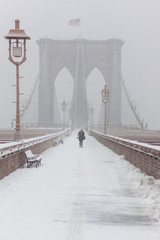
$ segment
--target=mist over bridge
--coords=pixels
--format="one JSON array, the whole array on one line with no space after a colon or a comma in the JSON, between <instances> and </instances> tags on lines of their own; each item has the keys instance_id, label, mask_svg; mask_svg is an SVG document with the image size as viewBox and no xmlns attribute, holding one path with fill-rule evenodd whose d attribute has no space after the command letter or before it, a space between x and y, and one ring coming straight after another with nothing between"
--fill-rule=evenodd
<instances>
[{"instance_id":1,"label":"mist over bridge","mask_svg":"<svg viewBox=\"0 0 160 240\"><path fill-rule=\"evenodd\" d=\"M146 2L124 4L113 1L91 1L67 2L63 1L33 2L31 7L28 1L21 1L18 6L11 2L11 12L24 17L24 27L32 39L27 45L27 62L21 69L20 90L20 94L24 93L20 98L21 129L22 139L18 142L13 142L14 128L14 121L11 130L0 131L0 135L10 143L0 144L0 179L5 178L0 181L1 239L9 240L14 239L39 239L51 240L51 238L59 240L65 239L72 240L105 240L109 237L113 240L121 239L125 240L132 239L159 240L160 232L159 223L154 221L160 221L160 199L159 186L160 172L160 147L154 145L160 144L160 132L148 131L142 117L137 114L141 109L148 120L154 123L153 116L156 111L156 88L159 74L158 67L158 39L155 28L159 14L157 4ZM10 100L8 84L15 79L15 70L11 64L7 67L7 46L2 43L2 78L2 83L6 88L2 95L7 97L7 101L15 101L14 97ZM67 27L67 19L76 13L81 12L83 16L82 22L83 34L94 39L102 37L100 41L93 41L82 39L74 39L79 31L78 27ZM34 154L42 154L42 165L38 167L27 168L24 152L30 150ZM110 98L107 104L107 133L103 133L104 115L104 105L101 100L101 92L105 84L110 93ZM0 115L8 115L8 122L14 118L15 102L10 109L4 100ZM80 127L85 129L86 138L83 149L78 147L77 132ZM63 130L63 113L60 105L64 99L67 103L66 120L65 130ZM66 89L72 85L73 90L67 99L60 87ZM29 89L34 80L32 77L38 73L36 83L28 99ZM7 13L2 29L2 34L10 21ZM92 100L90 96L92 91L97 86L97 98ZM92 105L94 109L93 124L91 122L89 109ZM106 36L112 36L115 34L124 39L112 39L106 40ZM127 78L125 82L122 80L123 72L121 68L122 61ZM137 106L133 103L127 88L127 82L131 89L132 96ZM123 101L124 93L127 100L128 108L124 109ZM39 49L39 73L36 68L38 64L37 57L37 49ZM95 77L100 82L99 86L90 80ZM42 38L38 40L39 36L49 36L55 39ZM68 41L55 40L61 36L63 40L67 38L72 40ZM66 80L66 84L61 84L60 78ZM40 48L41 41L47 42ZM38 44L33 41L37 35ZM153 89L148 85L151 79ZM157 192L152 193L157 184ZM123 40L127 40L127 44L123 45ZM124 110L127 121L124 121ZM5 13L5 5L1 10ZM132 123L132 116L136 124ZM28 22L33 23L27 27ZM139 176L134 174L139 171ZM12 91L15 96L15 88ZM61 93L62 99L58 99ZM37 7L38 11L34 14Z\"/></svg>"}]
</instances>

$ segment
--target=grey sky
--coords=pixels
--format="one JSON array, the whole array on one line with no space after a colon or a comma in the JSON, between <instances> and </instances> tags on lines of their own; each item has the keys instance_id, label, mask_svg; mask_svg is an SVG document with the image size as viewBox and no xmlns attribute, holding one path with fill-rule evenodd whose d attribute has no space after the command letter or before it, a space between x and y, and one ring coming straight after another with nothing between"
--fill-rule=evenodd
<instances>
[{"instance_id":1,"label":"grey sky","mask_svg":"<svg viewBox=\"0 0 160 240\"><path fill-rule=\"evenodd\" d=\"M20 71L24 77L21 83L21 88L25 95L26 99L38 73L38 46L35 41L42 37L58 39L73 39L79 37L79 28L68 26L68 20L72 18L81 18L83 37L87 39L99 39L101 40L115 37L122 39L125 43L122 49L122 72L133 100L137 105L142 117L148 122L150 128L155 128L160 129L160 114L158 107L160 100L160 96L159 92L160 86L160 29L159 25L160 21L160 1L158 0L80 0L36 0L32 1L20 0L0 0L1 7L0 12L1 31L0 32L0 47L1 51L0 58L1 67L0 74L0 108L1 112L0 127L10 127L11 120L15 115L15 106L11 102L15 100L14 96L15 90L11 85L15 83L15 66L8 61L8 42L3 36L8 33L9 29L14 27L14 20L18 18L21 22L21 26L31 38L27 43L27 61L21 66Z\"/></svg>"}]
</instances>

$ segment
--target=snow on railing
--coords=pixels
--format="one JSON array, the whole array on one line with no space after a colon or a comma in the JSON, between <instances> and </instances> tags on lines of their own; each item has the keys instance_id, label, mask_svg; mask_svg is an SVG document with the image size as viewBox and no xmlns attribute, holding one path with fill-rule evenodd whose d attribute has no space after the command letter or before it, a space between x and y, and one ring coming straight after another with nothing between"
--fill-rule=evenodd
<instances>
[{"instance_id":1,"label":"snow on railing","mask_svg":"<svg viewBox=\"0 0 160 240\"><path fill-rule=\"evenodd\" d=\"M135 141L133 140L125 139L118 137L117 137L110 135L104 134L95 130L92 130L92 132L102 137L111 141L119 144L129 148L133 150L141 152L143 154L145 154L154 157L158 159L160 159L160 147L158 146L153 146L149 144L144 143Z\"/></svg>"},{"instance_id":2,"label":"snow on railing","mask_svg":"<svg viewBox=\"0 0 160 240\"><path fill-rule=\"evenodd\" d=\"M70 129L66 129L66 130L57 133L49 134L44 136L36 137L37 138L24 139L18 143L16 142L9 143L3 144L0 147L0 159L8 155L12 154L16 152L30 147L35 145L46 141L54 138L58 138L58 137L63 135L67 133Z\"/></svg>"}]
</instances>

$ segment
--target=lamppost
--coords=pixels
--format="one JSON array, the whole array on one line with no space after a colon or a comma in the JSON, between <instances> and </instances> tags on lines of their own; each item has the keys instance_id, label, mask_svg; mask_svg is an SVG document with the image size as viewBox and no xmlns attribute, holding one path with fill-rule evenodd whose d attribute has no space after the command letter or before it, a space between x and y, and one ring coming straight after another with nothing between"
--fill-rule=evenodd
<instances>
[{"instance_id":1,"label":"lamppost","mask_svg":"<svg viewBox=\"0 0 160 240\"><path fill-rule=\"evenodd\" d=\"M104 133L106 133L106 105L109 100L109 91L106 87L106 85L105 85L103 90L101 91L102 97L102 101L104 104Z\"/></svg>"},{"instance_id":2,"label":"lamppost","mask_svg":"<svg viewBox=\"0 0 160 240\"><path fill-rule=\"evenodd\" d=\"M21 135L20 130L21 130L20 121L20 102L19 95L20 97L19 84L19 65L20 65L26 61L26 40L29 40L30 38L30 37L26 35L25 31L20 29L20 22L19 20L15 20L15 29L11 29L8 33L8 34L4 36L6 38L4 39L9 39L9 59L15 66L16 64L16 125L15 129L16 131L14 135L14 139L15 141L19 141L21 139ZM19 61L16 61L18 57Z\"/></svg>"},{"instance_id":3,"label":"lamppost","mask_svg":"<svg viewBox=\"0 0 160 240\"><path fill-rule=\"evenodd\" d=\"M65 113L67 109L67 102L66 104L65 99L62 103L63 119L63 130L65 130Z\"/></svg>"},{"instance_id":4,"label":"lamppost","mask_svg":"<svg viewBox=\"0 0 160 240\"><path fill-rule=\"evenodd\" d=\"M90 108L90 116L91 126L91 130L93 126L93 121L94 109L92 105Z\"/></svg>"}]
</instances>

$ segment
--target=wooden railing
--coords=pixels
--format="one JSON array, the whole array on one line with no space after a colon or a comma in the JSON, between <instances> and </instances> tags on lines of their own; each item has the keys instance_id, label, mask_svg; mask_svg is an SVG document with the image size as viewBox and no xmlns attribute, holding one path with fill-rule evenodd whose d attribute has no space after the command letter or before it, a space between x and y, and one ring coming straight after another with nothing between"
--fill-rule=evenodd
<instances>
[{"instance_id":1,"label":"wooden railing","mask_svg":"<svg viewBox=\"0 0 160 240\"><path fill-rule=\"evenodd\" d=\"M68 133L69 131L69 129L67 129L67 130L56 133L43 136L34 138L33 139L29 139L23 140L18 143L14 142L12 143L2 144L0 147L0 159L10 155L11 154L16 153L18 151L27 149L31 147L37 146L37 145L52 139L57 139L55 138L61 137Z\"/></svg>"},{"instance_id":2,"label":"wooden railing","mask_svg":"<svg viewBox=\"0 0 160 240\"><path fill-rule=\"evenodd\" d=\"M35 154L39 154L51 147L56 145L58 140L58 138L63 138L67 135L69 135L70 129L67 129L67 130L43 136L31 139L27 139L22 141L18 143L14 143L2 144L0 147L0 179L1 179L8 175L19 168L23 167L24 166L26 162L26 158L24 152L27 150L31 150Z\"/></svg>"},{"instance_id":3,"label":"wooden railing","mask_svg":"<svg viewBox=\"0 0 160 240\"><path fill-rule=\"evenodd\" d=\"M93 136L100 142L106 146L119 155L124 155L126 160L127 160L132 164L148 175L155 177L156 179L160 179L160 147L138 142L120 138L104 134L94 130L93 131L92 129L91 134Z\"/></svg>"}]
</instances>

